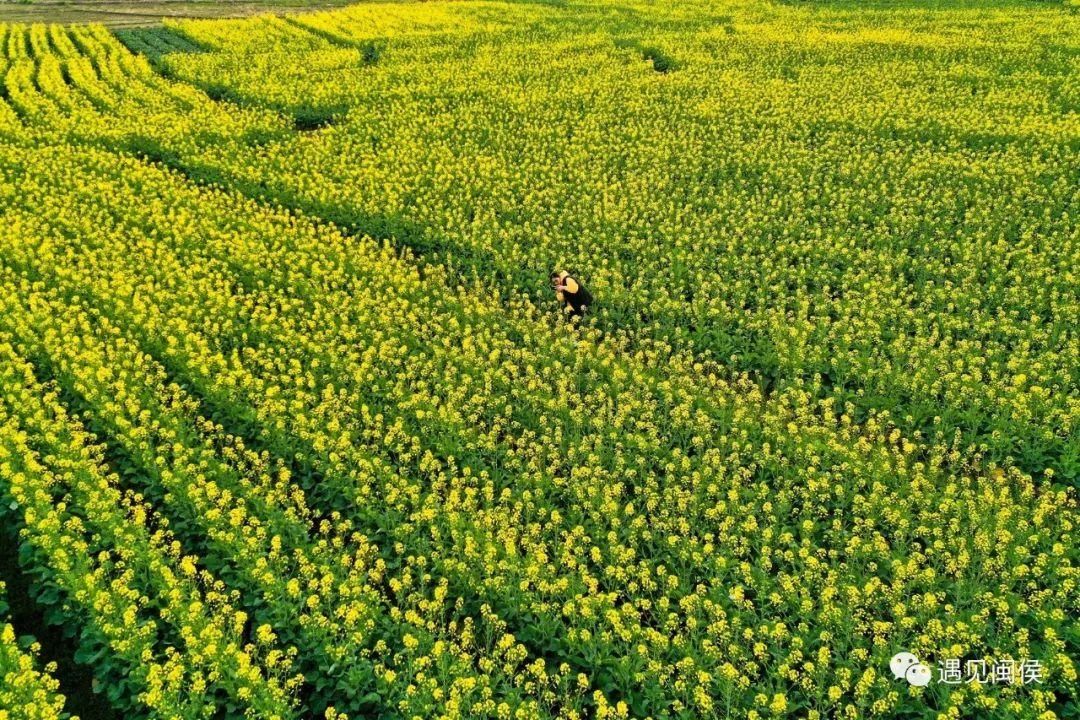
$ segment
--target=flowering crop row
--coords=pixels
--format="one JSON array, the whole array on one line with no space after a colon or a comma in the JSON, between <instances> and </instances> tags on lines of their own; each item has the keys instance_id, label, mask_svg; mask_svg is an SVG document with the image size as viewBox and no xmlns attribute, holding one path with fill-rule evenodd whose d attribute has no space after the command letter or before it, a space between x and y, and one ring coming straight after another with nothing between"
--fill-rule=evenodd
<instances>
[{"instance_id":1,"label":"flowering crop row","mask_svg":"<svg viewBox=\"0 0 1080 720\"><path fill-rule=\"evenodd\" d=\"M56 668L51 663L39 671L36 657L41 647L32 641L28 646L17 636L14 628L7 620L8 609L4 596L4 585L0 582L0 720L59 720L73 717L64 712L65 697L58 692L59 683L50 675Z\"/></svg>"},{"instance_id":2,"label":"flowering crop row","mask_svg":"<svg viewBox=\"0 0 1080 720\"><path fill-rule=\"evenodd\" d=\"M196 21L183 25L204 47L233 54L238 53L262 54L270 50L286 53L313 51L324 52L335 46L345 46L384 38L390 35L411 37L437 33L472 34L501 29L516 23L542 19L546 14L532 6L478 0L473 2L435 4L421 9L407 4L392 3L384 7L361 4L342 9L287 17L259 16L236 22ZM179 27L174 21L165 27Z\"/></svg>"},{"instance_id":3,"label":"flowering crop row","mask_svg":"<svg viewBox=\"0 0 1080 720\"><path fill-rule=\"evenodd\" d=\"M179 156L193 153L202 146L227 146L268 140L287 131L285 119L271 111L222 105L188 84L169 81L156 73L146 58L132 53L101 26L78 26L68 29L57 26L31 26L9 25L0 27L9 47L2 83L6 100L0 113L0 129L9 139L25 142L44 139ZM48 36L50 43L32 42L31 37Z\"/></svg>"},{"instance_id":4,"label":"flowering crop row","mask_svg":"<svg viewBox=\"0 0 1080 720\"><path fill-rule=\"evenodd\" d=\"M233 609L229 591L210 574L184 573L181 547L139 495L121 493L118 476L107 474L101 465L101 449L89 443L89 436L59 403L56 392L39 384L30 365L16 355L14 347L6 337L2 348L4 381L2 468L6 482L4 503L21 521L26 571L34 574L38 601L58 615L59 621L80 623L80 653L95 660L95 670L110 683L106 692L115 704L151 708L167 718L207 718L224 706L239 715L258 717L292 717L294 679L282 677L289 670L287 658L278 651L267 675L251 657L258 649L242 640L244 616Z\"/></svg>"}]
</instances>

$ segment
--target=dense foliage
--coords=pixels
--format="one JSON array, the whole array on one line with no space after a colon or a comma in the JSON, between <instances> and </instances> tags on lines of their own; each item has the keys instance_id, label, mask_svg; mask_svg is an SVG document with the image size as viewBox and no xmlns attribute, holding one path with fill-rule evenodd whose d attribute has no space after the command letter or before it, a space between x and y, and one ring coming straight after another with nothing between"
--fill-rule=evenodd
<instances>
[{"instance_id":1,"label":"dense foliage","mask_svg":"<svg viewBox=\"0 0 1080 720\"><path fill-rule=\"evenodd\" d=\"M1077 711L1077 479L1080 469L1079 18L1061 5L967 5L936 9L724 3L508 3L478 2L368 5L286 18L181 22L115 37L101 27L0 26L0 522L11 528L40 613L72 634L105 704L130 717L657 718L1067 717ZM892 677L888 660L901 649L925 658L1039 659L1042 683L913 687ZM0 641L38 718L62 711L62 699L10 631ZM553 267L575 270L600 301L584 322L561 317L546 286Z\"/></svg>"}]
</instances>

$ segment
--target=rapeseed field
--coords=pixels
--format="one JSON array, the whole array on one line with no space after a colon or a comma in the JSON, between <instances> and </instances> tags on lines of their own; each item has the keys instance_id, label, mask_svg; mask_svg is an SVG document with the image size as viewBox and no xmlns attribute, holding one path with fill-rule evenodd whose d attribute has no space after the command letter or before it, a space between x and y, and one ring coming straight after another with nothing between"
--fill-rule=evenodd
<instances>
[{"instance_id":1,"label":"rapeseed field","mask_svg":"<svg viewBox=\"0 0 1080 720\"><path fill-rule=\"evenodd\" d=\"M737 0L435 0L360 4L324 12L227 20L170 20L158 28L0 24L0 546L0 720L23 718L655 718L1039 718L1080 718L1077 682L1080 618L1077 484L1080 466L1080 14L1067 3L999 0L868 2ZM548 285L557 269L572 271L596 299L582 318L566 315Z\"/></svg>"}]
</instances>

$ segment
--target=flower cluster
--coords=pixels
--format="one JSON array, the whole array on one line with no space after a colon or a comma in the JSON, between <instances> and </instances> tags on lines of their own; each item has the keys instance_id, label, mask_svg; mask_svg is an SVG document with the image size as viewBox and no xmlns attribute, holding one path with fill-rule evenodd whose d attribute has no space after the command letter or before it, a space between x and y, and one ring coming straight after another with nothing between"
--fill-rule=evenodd
<instances>
[{"instance_id":1,"label":"flower cluster","mask_svg":"<svg viewBox=\"0 0 1080 720\"><path fill-rule=\"evenodd\" d=\"M64 712L65 697L58 692L59 682L49 674L56 670L52 662L39 671L36 656L41 647L35 642L31 642L28 646L17 638L15 630L7 620L7 607L4 597L4 585L0 582L0 720L12 720L24 718L28 720L59 720L73 717Z\"/></svg>"}]
</instances>

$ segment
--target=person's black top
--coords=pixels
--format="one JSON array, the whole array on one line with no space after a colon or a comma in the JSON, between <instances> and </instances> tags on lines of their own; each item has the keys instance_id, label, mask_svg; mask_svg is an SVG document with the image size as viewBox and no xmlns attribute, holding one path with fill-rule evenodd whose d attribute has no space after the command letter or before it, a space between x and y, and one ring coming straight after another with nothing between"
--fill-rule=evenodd
<instances>
[{"instance_id":1,"label":"person's black top","mask_svg":"<svg viewBox=\"0 0 1080 720\"><path fill-rule=\"evenodd\" d=\"M566 271L561 271L557 277L565 289L557 292L557 298L564 303L573 316L582 316L593 303L593 299L589 291Z\"/></svg>"}]
</instances>

